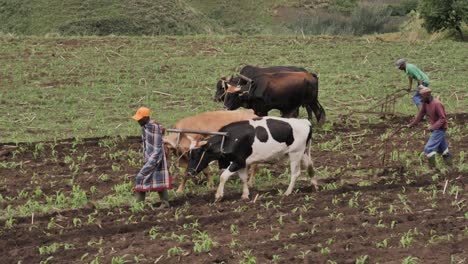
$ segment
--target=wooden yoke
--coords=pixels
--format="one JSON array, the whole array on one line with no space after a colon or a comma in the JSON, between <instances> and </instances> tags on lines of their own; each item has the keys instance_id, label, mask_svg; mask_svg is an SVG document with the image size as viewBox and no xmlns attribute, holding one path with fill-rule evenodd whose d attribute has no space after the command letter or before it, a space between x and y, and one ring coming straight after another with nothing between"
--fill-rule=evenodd
<instances>
[{"instance_id":1,"label":"wooden yoke","mask_svg":"<svg viewBox=\"0 0 468 264\"><path fill-rule=\"evenodd\" d=\"M226 132L212 132L208 131L190 130L172 129L166 129L167 133L168 132L178 133L177 139L176 146L178 146L180 138L180 134L183 133L204 134L202 135L220 135L222 136L222 140L220 148L221 152L223 152L223 149L225 138L229 134Z\"/></svg>"}]
</instances>

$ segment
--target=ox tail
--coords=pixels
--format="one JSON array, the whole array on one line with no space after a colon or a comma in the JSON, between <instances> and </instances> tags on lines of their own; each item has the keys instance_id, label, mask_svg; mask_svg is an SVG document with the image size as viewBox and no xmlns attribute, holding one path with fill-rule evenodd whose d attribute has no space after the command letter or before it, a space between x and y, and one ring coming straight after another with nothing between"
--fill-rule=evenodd
<instances>
[{"instance_id":1,"label":"ox tail","mask_svg":"<svg viewBox=\"0 0 468 264\"><path fill-rule=\"evenodd\" d=\"M310 158L311 156L311 152L310 148L312 140L312 134L313 130L312 128L312 124L310 124L309 127L309 131L308 136L306 142L306 153Z\"/></svg>"},{"instance_id":2,"label":"ox tail","mask_svg":"<svg viewBox=\"0 0 468 264\"><path fill-rule=\"evenodd\" d=\"M319 104L318 100L315 100L314 102L309 105L305 105L308 115L308 116L311 121L312 117L312 112L313 112L316 118L319 125L323 124L325 122L326 118L325 110L324 109L320 103Z\"/></svg>"},{"instance_id":3,"label":"ox tail","mask_svg":"<svg viewBox=\"0 0 468 264\"><path fill-rule=\"evenodd\" d=\"M307 112L308 110L309 119L312 119L311 116L310 110L312 110L316 118L319 125L323 124L325 122L326 118L326 114L324 109L318 100L318 78L317 74L313 73L310 74L314 77L314 80L311 80L309 84L313 94L312 95L312 100L308 103L311 104L307 107L306 105Z\"/></svg>"},{"instance_id":4,"label":"ox tail","mask_svg":"<svg viewBox=\"0 0 468 264\"><path fill-rule=\"evenodd\" d=\"M316 108L317 110L315 112L316 117L319 124L323 124L325 122L326 118L326 114L324 109L317 99L316 104Z\"/></svg>"}]
</instances>

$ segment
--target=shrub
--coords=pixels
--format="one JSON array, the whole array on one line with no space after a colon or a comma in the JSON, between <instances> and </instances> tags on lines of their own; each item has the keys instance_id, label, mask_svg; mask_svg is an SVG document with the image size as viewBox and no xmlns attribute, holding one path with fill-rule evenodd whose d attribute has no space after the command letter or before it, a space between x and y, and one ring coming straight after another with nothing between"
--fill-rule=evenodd
<instances>
[{"instance_id":1,"label":"shrub","mask_svg":"<svg viewBox=\"0 0 468 264\"><path fill-rule=\"evenodd\" d=\"M404 16L411 12L412 11L416 11L419 3L419 0L405 0L396 5L389 5L388 7L389 13L390 11L391 16Z\"/></svg>"},{"instance_id":2,"label":"shrub","mask_svg":"<svg viewBox=\"0 0 468 264\"><path fill-rule=\"evenodd\" d=\"M389 10L385 7L381 5L360 5L356 7L352 13L351 20L351 25L353 29L355 35L360 35L372 33L384 33L383 29L385 25L390 21L390 14Z\"/></svg>"},{"instance_id":3,"label":"shrub","mask_svg":"<svg viewBox=\"0 0 468 264\"><path fill-rule=\"evenodd\" d=\"M447 29L452 30L456 30L459 34L462 41L464 38L461 28L462 21L466 23L468 20L468 0L421 0L419 7L420 16L424 19L423 27L430 33Z\"/></svg>"},{"instance_id":4,"label":"shrub","mask_svg":"<svg viewBox=\"0 0 468 264\"><path fill-rule=\"evenodd\" d=\"M398 30L398 24L392 23L389 10L384 5L357 5L349 17L338 13L321 13L317 12L306 17L300 19L289 27L298 32L305 34L316 35L324 34L329 35L359 35L389 32Z\"/></svg>"}]
</instances>

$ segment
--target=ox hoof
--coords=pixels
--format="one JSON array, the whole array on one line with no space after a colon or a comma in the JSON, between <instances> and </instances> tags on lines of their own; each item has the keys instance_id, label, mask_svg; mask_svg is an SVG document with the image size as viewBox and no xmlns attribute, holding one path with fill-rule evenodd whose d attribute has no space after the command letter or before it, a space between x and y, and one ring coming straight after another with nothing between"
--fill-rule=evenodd
<instances>
[{"instance_id":1,"label":"ox hoof","mask_svg":"<svg viewBox=\"0 0 468 264\"><path fill-rule=\"evenodd\" d=\"M249 198L249 197L250 196L242 196L241 199L245 201L251 200Z\"/></svg>"},{"instance_id":2,"label":"ox hoof","mask_svg":"<svg viewBox=\"0 0 468 264\"><path fill-rule=\"evenodd\" d=\"M216 195L215 198L215 202L220 202L222 200L223 196L221 195Z\"/></svg>"},{"instance_id":3,"label":"ox hoof","mask_svg":"<svg viewBox=\"0 0 468 264\"><path fill-rule=\"evenodd\" d=\"M284 194L284 196L289 196L291 193L291 191L286 191Z\"/></svg>"}]
</instances>

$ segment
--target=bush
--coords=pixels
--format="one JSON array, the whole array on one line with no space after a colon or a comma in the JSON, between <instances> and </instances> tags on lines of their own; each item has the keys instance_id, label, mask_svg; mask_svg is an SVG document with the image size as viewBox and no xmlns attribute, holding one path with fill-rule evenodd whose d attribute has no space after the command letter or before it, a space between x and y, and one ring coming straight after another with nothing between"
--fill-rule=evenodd
<instances>
[{"instance_id":1,"label":"bush","mask_svg":"<svg viewBox=\"0 0 468 264\"><path fill-rule=\"evenodd\" d=\"M325 34L330 35L359 35L389 32L398 30L398 26L396 23L392 23L390 16L390 11L385 6L379 5L357 5L349 17L336 13L314 13L314 14L300 19L289 27L293 30L304 34L317 35Z\"/></svg>"},{"instance_id":2,"label":"bush","mask_svg":"<svg viewBox=\"0 0 468 264\"><path fill-rule=\"evenodd\" d=\"M430 33L447 29L452 30L456 30L459 34L461 39L465 38L461 29L461 25L462 21L466 23L468 22L468 0L421 0L419 7L420 15L424 21L423 25L426 30Z\"/></svg>"},{"instance_id":3,"label":"bush","mask_svg":"<svg viewBox=\"0 0 468 264\"><path fill-rule=\"evenodd\" d=\"M408 14L412 11L416 11L419 3L419 0L405 0L403 1L397 5L389 5L388 8L389 11L391 16L404 16Z\"/></svg>"},{"instance_id":4,"label":"bush","mask_svg":"<svg viewBox=\"0 0 468 264\"><path fill-rule=\"evenodd\" d=\"M290 28L295 29L296 33L300 32L307 35L351 35L354 33L352 29L349 24L349 19L343 16L338 14L322 13L315 13L313 15L301 18L295 23L290 26Z\"/></svg>"},{"instance_id":5,"label":"bush","mask_svg":"<svg viewBox=\"0 0 468 264\"><path fill-rule=\"evenodd\" d=\"M351 18L351 26L353 29L355 35L361 35L373 33L384 33L384 28L386 24L390 21L390 13L388 9L384 6L372 5L360 5L353 10Z\"/></svg>"},{"instance_id":6,"label":"bush","mask_svg":"<svg viewBox=\"0 0 468 264\"><path fill-rule=\"evenodd\" d=\"M334 0L329 7L329 8L331 11L335 11L343 14L347 14L347 15L351 14L353 10L357 7L358 3L358 1L356 0Z\"/></svg>"}]
</instances>

